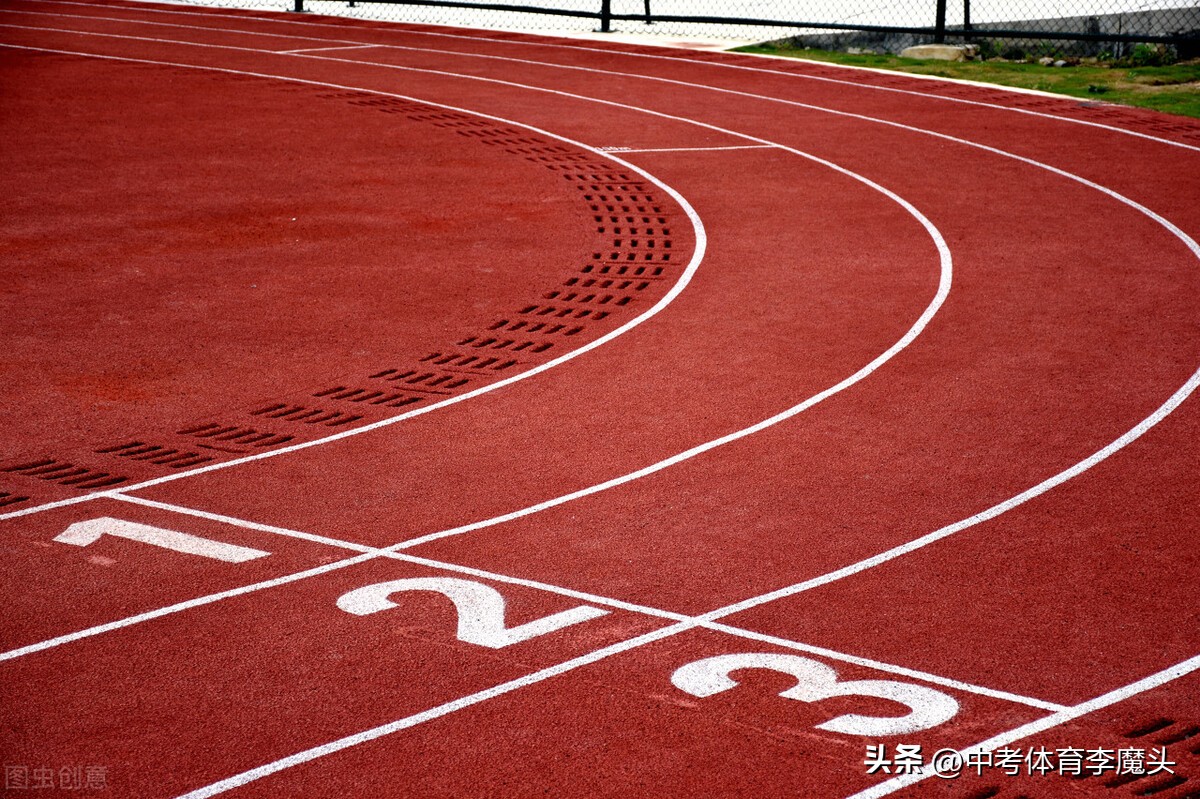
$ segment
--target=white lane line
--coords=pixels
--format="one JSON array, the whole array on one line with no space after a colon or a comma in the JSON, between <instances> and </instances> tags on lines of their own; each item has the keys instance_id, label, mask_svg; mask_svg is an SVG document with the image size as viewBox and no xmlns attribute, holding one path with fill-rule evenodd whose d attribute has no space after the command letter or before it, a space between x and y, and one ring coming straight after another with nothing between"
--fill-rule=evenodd
<instances>
[{"instance_id":1,"label":"white lane line","mask_svg":"<svg viewBox=\"0 0 1200 799\"><path fill-rule=\"evenodd\" d=\"M821 106L754 93L715 87L663 78L644 78L654 81L785 105L867 122L932 137L1018 161L1075 182L1105 194L1151 218L1187 244L1190 240L1178 227L1147 207L1109 188L1083 177L1043 162L998 148L940 132L866 115L842 111ZM527 86L496 79L368 61L317 56L306 57L352 64L371 65L382 68L429 73L522 87L569 97L579 96L546 88ZM570 66L562 67L558 65L489 56L478 56L533 65L548 66L614 76L637 78L637 75ZM729 130L691 119L683 119L689 123L788 150L784 145ZM579 98L601 103L617 104L598 98ZM669 118L673 117L659 112L646 111ZM429 51L449 54L454 55L453 51Z\"/></svg>"},{"instance_id":2,"label":"white lane line","mask_svg":"<svg viewBox=\"0 0 1200 799\"><path fill-rule=\"evenodd\" d=\"M73 55L125 62L153 64L257 77L402 99L519 127L581 148L613 161L642 176L668 194L682 209L692 225L695 241L693 253L678 279L655 305L617 328L578 348L518 374L458 395L373 423L320 438L245 457L184 471L123 487L119 491L79 496L1 514L0 520L28 515L101 497L147 488L155 485L293 452L373 431L483 395L536 376L605 345L653 318L670 305L690 283L704 257L707 246L707 235L702 221L693 207L681 194L645 170L615 155L603 153L588 145L526 124L445 104L394 93L324 82L230 69L151 60L110 56L0 43L0 47ZM266 51L251 50L258 53L271 53Z\"/></svg>"},{"instance_id":3,"label":"white lane line","mask_svg":"<svg viewBox=\"0 0 1200 799\"><path fill-rule=\"evenodd\" d=\"M649 153L682 152L726 151L741 150L766 149L778 149L778 145L742 145L736 146L690 147L660 148L603 147L599 148L602 152L610 153L614 152L625 153Z\"/></svg>"},{"instance_id":4,"label":"white lane line","mask_svg":"<svg viewBox=\"0 0 1200 799\"><path fill-rule=\"evenodd\" d=\"M823 657L828 659L852 664L966 692L1049 711L1060 711L1066 708L1064 705L975 684L935 674L836 651L742 628L706 620L703 616L689 618L700 627L748 639Z\"/></svg>"},{"instance_id":5,"label":"white lane line","mask_svg":"<svg viewBox=\"0 0 1200 799\"><path fill-rule=\"evenodd\" d=\"M1195 390L1199 371L1156 412L1099 452L1029 490L980 514L834 572L705 614L708 620L714 620L765 602L791 595L846 577L928 545L1015 507L1090 468L1133 441L1164 418ZM757 425L736 432L619 478L494 518L427 535L395 545L388 549L395 551L437 539L481 529L535 513L643 477L715 447L751 434L791 416L860 380L905 346L924 326L944 299L943 291L949 288L949 253L944 250L942 283L938 296L906 336L892 348L855 375L821 394ZM970 142L963 142L1043 168L1096 189L1149 216L1178 238L1200 259L1200 249L1193 240L1164 218L1109 189L1053 167ZM875 184L842 168L790 148L780 148L822 163L875 187L906 207L930 230L942 251L945 246L935 228L904 201ZM768 144L775 143L693 121L697 125ZM472 79L508 84L504 81L467 76ZM653 115L674 118L658 112L646 111ZM537 89L555 94L567 94L553 90ZM401 68L409 71L428 72L412 68ZM611 105L616 103L592 100Z\"/></svg>"},{"instance_id":6,"label":"white lane line","mask_svg":"<svg viewBox=\"0 0 1200 799\"><path fill-rule=\"evenodd\" d=\"M991 147L944 134L925 130L877 119L839 112L831 112L841 115L850 116L928 135L978 149L1004 157L1010 158L1079 183L1092 189L1100 192L1130 207L1148 217L1166 229L1192 251L1193 255L1200 257L1200 251L1195 242L1176 226L1157 213L1126 197L1110 189L1094 182L1052 166L1021 156ZM417 539L408 545L413 545L440 538L469 532L526 515L530 512L537 512L565 501L569 501L591 493L596 493L618 483L611 483L593 487L573 495L568 495L532 508L492 520L488 520L432 534L421 539ZM316 56L308 57L347 63L380 66L384 68L451 76L456 77L464 77L468 79L532 89L552 94L587 100L604 104L619 105L610 101L602 100L595 98L585 98L560 91L536 87L530 87L505 81L477 76L462 76L435 70L427 70L386 64L382 65L355 60ZM1103 450L1091 458L1040 484L1014 500L1019 504L1036 495L1088 468L1092 465L1089 461L1097 462L1107 457ZM754 141L766 145L773 145L782 149L825 164L841 171L840 167L828 163L802 152L762 139L693 120L688 120L657 112L646 110L646 113L679 121L687 122L720 132ZM889 553L883 553L874 557L888 559L920 547L965 528L952 525L894 550ZM634 473L637 477L625 476L631 479L646 475L699 453L705 445L697 450L690 450L677 456L678 460L670 459L651 466L639 473ZM869 559L859 564L848 566L840 576L834 577L829 577L828 582L875 564L874 559ZM1192 392L1195 374L1193 380L1189 380L1166 404L1171 405L1173 400L1177 398L1179 402ZM806 585L804 587L794 586L780 590L794 593L814 587L816 585ZM972 517L958 524L970 526L984 519ZM761 99L800 105L789 101L779 101L774 98L754 96ZM1131 433L1135 433L1134 438L1140 435L1136 426ZM871 185L868 180L855 175L851 175ZM811 107L816 110L825 111L829 110L816 107ZM1153 426L1158 421L1150 421L1149 426ZM1139 426L1145 425L1148 420L1144 420ZM739 91L734 94L744 94ZM1122 438L1131 435L1127 433ZM1113 444L1119 444L1120 439ZM773 424L772 419L767 421ZM1173 409L1173 405L1167 412ZM1119 448L1125 444L1120 444Z\"/></svg>"},{"instance_id":7,"label":"white lane line","mask_svg":"<svg viewBox=\"0 0 1200 799\"><path fill-rule=\"evenodd\" d=\"M918 550L1001 515L1049 491L1097 465L1142 436L1171 413L1200 386L1200 370L1197 370L1184 385L1148 417L1110 444L1083 460L1025 491L972 516L840 569L704 614L702 618L712 620L734 614L763 604L811 590L862 572ZM1199 259L1200 253L1193 241L1192 247Z\"/></svg>"},{"instance_id":8,"label":"white lane line","mask_svg":"<svg viewBox=\"0 0 1200 799\"><path fill-rule=\"evenodd\" d=\"M694 622L697 626L758 642L768 643L824 657L963 691L1047 710L1061 710L1063 705L953 679L938 675L819 647L706 620L702 618L577 590L566 587L385 549L381 549L348 541L251 521L183 506L137 497L118 497L124 502L265 533L318 543L418 565L551 593L611 608L678 622Z\"/></svg>"},{"instance_id":9,"label":"white lane line","mask_svg":"<svg viewBox=\"0 0 1200 799\"><path fill-rule=\"evenodd\" d=\"M403 35L433 37L520 47L571 50L607 56L677 62L834 84L865 90L886 92L1007 112L1017 113L1069 124L1076 124L1131 136L1200 153L1200 147L1108 124L1032 110L908 89L902 89L782 70L701 60L679 54L667 55L640 53L584 45L525 41L427 31L403 30L398 22L393 32ZM824 67L833 66L850 71L859 71L887 76L901 75L916 79L972 86L1017 94L1035 94L1068 102L1085 102L1072 96L1043 93L993 84L917 75L869 68L815 62L804 59L787 59ZM270 36L329 41L327 37L314 37L175 23L166 23L127 17L103 17L84 15L83 19L99 19L126 23L241 33L247 35ZM227 18L281 25L304 25L306 29L327 28L342 32L357 29L343 24L309 22L247 15ZM214 14L198 11L170 11L162 9L136 9L140 12L214 18ZM70 2L66 0L29 0L49 4L95 7L88 3ZM19 13L51 15L80 19L78 15L20 11ZM394 44L384 44L388 48L425 50ZM456 54L500 58L504 57L448 51ZM758 54L739 54L765 59L777 58ZM631 77L654 79L649 76L630 74ZM126 10L113 6L104 6L114 10ZM570 69L567 65L554 65Z\"/></svg>"},{"instance_id":10,"label":"white lane line","mask_svg":"<svg viewBox=\"0 0 1200 799\"><path fill-rule=\"evenodd\" d=\"M454 535L458 535L509 521L635 480L782 421L864 378L911 342L940 306L949 287L949 254L939 233L918 211L901 198L866 179L831 163L794 149L780 146L784 150L818 162L870 185L900 203L922 223L934 238L943 257L943 274L938 296L906 336L889 350L850 378L805 402L758 424L699 446L627 475L511 513L403 542L390 549L396 550ZM829 574L783 588L771 594L711 612L711 620L772 600L788 596L846 577L920 548L1000 514L1085 471L1136 439L1167 415L1195 390L1199 371L1153 414L1099 452L1023 493L980 514ZM931 133L1042 168L1095 189L1147 215L1178 238L1200 259L1200 247L1176 226L1149 209L1105 187L1051 166L985 146ZM429 72L510 85L612 105L620 104L475 76L459 76L439 71L384 65L388 68L419 72ZM770 145L776 143L710 125L647 110L648 114L686 122ZM370 62L347 61L356 64Z\"/></svg>"},{"instance_id":11,"label":"white lane line","mask_svg":"<svg viewBox=\"0 0 1200 799\"><path fill-rule=\"evenodd\" d=\"M446 705L443 706L446 707ZM996 744L999 745L1001 744ZM286 768L285 766L284 768ZM211 795L210 793L209 795ZM1169 414L1169 411L1168 412ZM1164 415L1165 415L1165 414L1164 413ZM460 700L460 702L461 702L461 701ZM452 704L452 703L451 702L451 704ZM385 734L385 733L384 732L384 734Z\"/></svg>"},{"instance_id":12,"label":"white lane line","mask_svg":"<svg viewBox=\"0 0 1200 799\"><path fill-rule=\"evenodd\" d=\"M381 558L547 592L615 609L675 622L688 622L690 627L701 627L729 635L778 646L962 691L1046 710L1059 710L1065 706L1042 700L888 663L710 621L701 618L564 587L448 562L395 552L349 541L138 497L116 497L123 502L255 531L353 551L361 554L312 569L212 594L92 627L0 653L0 662L8 661L220 601L288 584Z\"/></svg>"},{"instance_id":13,"label":"white lane line","mask_svg":"<svg viewBox=\"0 0 1200 799\"><path fill-rule=\"evenodd\" d=\"M193 599L64 635L0 653L0 662L8 661L83 639L125 628L183 611L261 590L287 584L361 563L376 557L374 552L351 558L247 586L240 587Z\"/></svg>"},{"instance_id":14,"label":"white lane line","mask_svg":"<svg viewBox=\"0 0 1200 799\"><path fill-rule=\"evenodd\" d=\"M392 49L492 60L584 72L592 74L641 79L781 104L882 125L940 139L1017 161L1068 179L1105 194L1149 217L1187 244L1191 241L1180 229L1160 215L1134 200L1091 180L1043 162L994 147L947 134L875 117L759 94L663 78L591 68L504 57L392 45L385 46ZM587 97L557 90L480 76L370 61L321 56L299 56L321 60L466 79L526 89L643 112L656 116L695 125L733 136L757 142L759 146L783 149L829 165L817 158L777 143L696 120L631 106L595 97ZM111 35L121 38L253 52L275 52L234 46L201 44L175 40ZM83 35L107 36L111 34L87 33ZM70 33L75 31L56 29L46 29Z\"/></svg>"},{"instance_id":15,"label":"white lane line","mask_svg":"<svg viewBox=\"0 0 1200 799\"><path fill-rule=\"evenodd\" d=\"M691 628L691 623L679 623L598 650L493 687L443 704L422 712L309 749L181 795L178 799L206 799L282 771L450 714L488 700L569 672L617 654L660 640Z\"/></svg>"},{"instance_id":16,"label":"white lane line","mask_svg":"<svg viewBox=\"0 0 1200 799\"><path fill-rule=\"evenodd\" d=\"M1196 656L1142 679L1075 706L1064 709L1052 715L1020 726L959 751L964 758L972 752L989 752L1044 731L1057 727L1083 716L1118 703L1192 673L1200 669L1200 656ZM849 799L878 799L933 776L932 771L928 773L905 774L895 777L852 795Z\"/></svg>"},{"instance_id":17,"label":"white lane line","mask_svg":"<svg viewBox=\"0 0 1200 799\"><path fill-rule=\"evenodd\" d=\"M276 51L282 54L301 54L317 52L323 52L339 50L367 49L380 47L383 45L369 44L349 44L326 47Z\"/></svg>"},{"instance_id":18,"label":"white lane line","mask_svg":"<svg viewBox=\"0 0 1200 799\"><path fill-rule=\"evenodd\" d=\"M424 536L396 546L410 546L503 523L639 479L787 420L866 378L914 341L945 302L952 282L952 257L941 233L918 209L897 194L866 177L817 156L761 138L679 116L605 100L501 80L408 67L398 67L323 56L289 56L325 60L494 83L608 106L692 125L782 150L826 167L863 184L897 203L925 229L938 251L940 269L938 291L927 308L901 339L857 372L832 387L772 417L620 477L507 514ZM2 519L30 514L105 496L113 496L255 460L260 460L366 432L483 393L537 373L599 346L650 316L673 300L686 284L683 278L654 308L590 344L517 376L412 412L324 438L149 480L113 491L76 497L0 515ZM261 77L353 90L344 86L222 68L112 56L95 56L103 59L173 66ZM697 232L697 251L688 269L693 273L704 249L704 229L694 210L672 189L660 183L687 211ZM0 46L87 56L91 54L0 43ZM213 48L278 55L274 52L228 46L204 45ZM599 154L637 169L613 154ZM388 93L371 91L386 96L401 96ZM419 103L424 100L404 97Z\"/></svg>"},{"instance_id":19,"label":"white lane line","mask_svg":"<svg viewBox=\"0 0 1200 799\"><path fill-rule=\"evenodd\" d=\"M883 124L889 124L906 129L917 130L935 135L933 132L882 119L844 111L742 91L635 73L504 56L392 44L379 44L373 46L395 50L437 54L469 58L501 61L634 79L651 81L683 86L783 103L848 117L867 120ZM1200 152L1200 147L1190 145L1108 125L1015 108L912 91L865 85L866 87L927 98L951 100L1001 110L1011 110L1060 121L1073 122L1131 135L1150 140ZM235 29L217 29L207 26L197 26L174 23L160 23L143 20L128 20L120 18L100 18L116 21L192 30L233 32L250 36L281 36L276 34ZM736 65L721 65L700 61L706 65L728 66L733 68L779 75L809 78L863 88L864 84L822 77L774 71ZM319 41L331 41L327 38L283 34L289 38ZM51 14L44 12L21 12L78 19L78 16ZM682 59L667 56L645 56L678 61ZM1056 95L1046 95L1067 100L1072 98ZM1005 88L986 84L981 85L991 88ZM351 43L353 40L336 40ZM595 48L584 48L594 52ZM559 45L545 45L550 48Z\"/></svg>"}]
</instances>

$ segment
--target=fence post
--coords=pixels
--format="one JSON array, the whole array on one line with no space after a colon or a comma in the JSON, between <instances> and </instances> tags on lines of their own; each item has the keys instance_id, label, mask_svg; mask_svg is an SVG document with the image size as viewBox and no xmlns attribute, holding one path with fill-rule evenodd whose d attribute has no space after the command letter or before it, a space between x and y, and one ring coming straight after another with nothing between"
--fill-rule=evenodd
<instances>
[{"instance_id":1,"label":"fence post","mask_svg":"<svg viewBox=\"0 0 1200 799\"><path fill-rule=\"evenodd\" d=\"M611 0L601 0L600 19L600 32L610 32L611 28Z\"/></svg>"},{"instance_id":2,"label":"fence post","mask_svg":"<svg viewBox=\"0 0 1200 799\"><path fill-rule=\"evenodd\" d=\"M971 37L972 28L970 8L971 10L971 4L970 0L964 0L963 11L963 15L964 19L963 26L969 40Z\"/></svg>"},{"instance_id":3,"label":"fence post","mask_svg":"<svg viewBox=\"0 0 1200 799\"><path fill-rule=\"evenodd\" d=\"M293 12L304 12L303 0L294 0L294 5Z\"/></svg>"},{"instance_id":4,"label":"fence post","mask_svg":"<svg viewBox=\"0 0 1200 799\"><path fill-rule=\"evenodd\" d=\"M944 43L945 39L946 7L947 3L946 0L937 0L936 7L935 32L935 43Z\"/></svg>"}]
</instances>

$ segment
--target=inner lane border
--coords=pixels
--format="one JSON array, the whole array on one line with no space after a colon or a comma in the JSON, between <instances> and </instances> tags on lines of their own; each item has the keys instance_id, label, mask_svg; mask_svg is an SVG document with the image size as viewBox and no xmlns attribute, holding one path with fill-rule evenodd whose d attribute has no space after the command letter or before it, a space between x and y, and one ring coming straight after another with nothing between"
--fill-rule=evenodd
<instances>
[{"instance_id":1,"label":"inner lane border","mask_svg":"<svg viewBox=\"0 0 1200 799\"><path fill-rule=\"evenodd\" d=\"M1093 700L1083 703L1072 708L1065 708L1057 711L1055 715L1018 729L1019 730L1031 729L1029 731L1017 736L1017 730L1012 731L982 744L977 746L984 746L992 741L996 741L995 746L1003 745L1003 743L1015 740L1019 737L1024 737L1029 734L1048 728L1051 719L1060 718L1064 721L1069 720L1092 710L1097 709L1132 694L1129 692L1130 686L1115 691ZM1108 456L1142 434L1172 411L1180 403L1194 390L1197 375L1193 375L1192 379L1186 384L1150 417L1137 427L1127 433L1123 437L1118 439L1095 455L1092 457L1094 458L1100 455L1102 459ZM1136 686L1146 685L1146 687L1139 690L1148 690L1149 687L1160 684L1168 679L1173 679L1198 667L1200 667L1199 658L1194 658L1157 674L1131 685ZM1064 482L1079 473L1075 472L1053 484L1056 485L1060 482ZM121 499L125 501L136 501L131 497L124 497L114 496L111 498ZM885 793L877 793L863 792L860 796L875 795L881 796ZM1188 247L1196 254L1200 257L1193 242ZM1180 232L1179 234L1186 245L1190 241ZM998 515L1009 508L1005 508L998 511L993 515ZM611 156L610 152L601 151L604 156ZM1072 470L1068 470L1055 477L1061 477ZM1025 494L1019 495L1015 500L1025 496L1030 492L1025 492ZM189 796L200 796L199 792L194 794L189 794ZM1080 471L1090 468L1090 466L1084 466ZM1048 490L1054 486L1052 485L1043 490ZM1086 462L1077 463L1077 467ZM878 785L876 789L870 789L873 791L879 790ZM121 492L110 492L113 494L118 494ZM465 700L458 700L459 704ZM421 99L420 102L428 102ZM1058 117L1053 117L1057 119L1063 119ZM1008 109L1011 110L1021 110L1019 109ZM1187 392L1182 394L1182 397L1180 392ZM508 123L511 124L520 124L518 123ZM1163 142L1168 140L1159 140ZM588 658L593 656L584 656ZM941 98L944 99L952 99L950 98ZM521 125L528 128L529 126ZM203 794L206 795L214 795L212 794ZM1046 485L1044 483L1038 485ZM1032 491L1039 487L1035 487ZM98 497L103 495L95 495ZM1119 195L1114 195L1119 198ZM1168 141L1167 143L1173 143ZM1103 189L1103 187L1097 187ZM1158 218L1157 221L1162 218ZM1027 500L1021 500L1022 502ZM1165 224L1170 225L1170 223Z\"/></svg>"},{"instance_id":2,"label":"inner lane border","mask_svg":"<svg viewBox=\"0 0 1200 799\"><path fill-rule=\"evenodd\" d=\"M881 555L877 556L873 559L868 559L873 562L867 563L867 561L848 568L854 569L854 571L848 573L856 573L864 568L868 568L872 565L875 565L879 562L883 562L878 558L890 559L918 547L923 546L927 543L932 543L929 539L936 540L941 537L951 534L965 528L965 526L970 526L974 523L977 523L983 519L976 517L972 519L965 520L965 524L961 523L953 529L946 533L947 527L940 531L937 531L929 536L917 540L894 550L892 550L886 553L881 553ZM1118 199L1125 201L1128 204L1145 213L1158 221L1178 236L1184 239L1185 243L1188 243L1189 239L1170 223L1146 209L1127 199L1109 190L1085 180L1061 171L1053 167L1049 167L1045 165L1039 164L1036 162L1032 162L1034 165L1041 166L1055 172L1079 181L1091 186L1111 195ZM1147 429L1158 421L1171 411L1175 405L1182 401L1183 397L1178 397L1178 396L1171 399L1178 399L1178 402L1173 403L1169 400L1167 404L1160 408L1156 415L1158 418L1151 417L1151 419L1146 420L1138 427L1128 433L1122 438L1127 438L1130 440L1139 436ZM1048 487L1054 487L1051 485L1047 487L1047 483L1053 482L1056 478L1051 478L1051 480L1039 485L1022 495L1020 495L1015 499L1020 501L1017 504L1031 498L1032 492L1042 493L1037 489L1048 490ZM1107 448L1114 451L1129 442L1119 439ZM1074 472L1076 473L1090 467L1091 464L1087 464L1087 460L1075 466L1078 471ZM466 530L458 529L454 531L443 531L442 533L434 534L432 535L442 536L448 534L455 534L459 532L463 532ZM1074 475L1074 473L1068 475L1066 471L1058 475L1057 478L1062 478L1059 482L1064 481ZM790 593L797 591L795 590L804 590L803 587L798 588L797 586L791 586L780 591L787 591ZM430 540L427 536L426 538L420 539L410 542L405 542L405 546L410 546L425 540ZM827 578L838 579L835 572L835 575L828 575L824 578L820 578L824 582L830 581ZM498 523L503 520L507 520L513 517L510 516L506 517L501 517L491 523ZM1108 456L1111 452L1102 451L1096 454L1102 456L1100 459ZM998 510L994 508L991 510L996 511L992 515L997 515L1008 508L1005 508ZM1186 390L1190 394L1189 385L1185 385L1181 392ZM763 601L771 601L768 599L758 599L755 604L761 603ZM1193 242L1190 246L1195 254L1196 250ZM471 529L478 529L478 525L471 525ZM1018 156L1011 156L1021 160L1027 160L1029 159L1024 159ZM542 509L540 506L534 506L535 508ZM969 142L962 142L966 144L972 144ZM365 62L366 64L370 64L372 62ZM1009 155L1001 152L1000 154ZM344 59L335 59L340 61ZM102 494L95 496L104 496ZM987 516L986 518L991 518L991 516ZM840 576L846 576L844 573ZM753 600L747 600L748 603ZM992 148L984 148L988 150ZM1093 456L1094 460L1097 456ZM735 133L734 133L734 135L740 135ZM1194 378L1193 381L1189 381L1194 383ZM235 49L241 49L240 47ZM587 97L582 99L588 99ZM668 114L663 116L669 116ZM1194 386L1190 387L1194 389ZM1133 438L1130 438L1131 434ZM1069 473L1072 470L1068 470ZM118 491L113 493L119 493ZM575 496L570 498L576 498ZM566 499L562 500L566 502ZM998 509L1001 506L997 506ZM775 598L773 594L772 598ZM805 584L800 585L804 586Z\"/></svg>"},{"instance_id":3,"label":"inner lane border","mask_svg":"<svg viewBox=\"0 0 1200 799\"><path fill-rule=\"evenodd\" d=\"M636 479L754 433L785 420L864 379L906 347L920 334L943 304L950 289L953 261L942 234L918 209L898 195L863 176L819 157L767 140L698 121L610 101L504 81L437 71L395 67L399 69L498 83L535 91L542 91L686 123L788 152L832 169L871 188L897 203L927 231L939 253L940 271L938 290L933 300L906 334L885 352L845 380L799 404L754 425L693 448L628 475L491 520L433 534L442 537L509 520ZM698 216L694 219L698 246L680 281L651 309L617 329L583 347L518 375L443 401L384 420L311 441L144 481L115 491L99 492L2 514L0 520L21 516L103 497L109 497L330 442L383 427L488 392L546 370L597 347L649 318L675 299L697 269L707 240ZM216 67L30 47L0 42L2 47L205 70L288 81L325 87L359 91L356 87ZM523 127L581 147L630 167L654 181L653 177L628 162L605 151L516 122L410 96L371 90L360 90L369 93L420 102ZM277 51L148 39L156 43L172 43L285 56ZM696 212L673 189L656 181L692 215ZM55 32L103 37L107 34L50 29ZM113 35L109 38L146 40L142 37ZM368 66L381 66L368 62L345 61ZM24 28L0 23L0 27Z\"/></svg>"},{"instance_id":4,"label":"inner lane border","mask_svg":"<svg viewBox=\"0 0 1200 799\"><path fill-rule=\"evenodd\" d=\"M96 635L111 632L182 611L312 577L382 558L463 574L569 597L615 609L677 622L686 622L690 625L809 653L966 692L1049 711L1063 710L1065 705L974 684L935 674L861 657L720 623L707 618L708 614L693 616L542 582L371 546L323 535L260 523L188 507L138 497L120 496L113 499L137 505L241 528L357 552L357 556L333 562L317 568L187 601L115 622L0 653L0 663L41 652Z\"/></svg>"},{"instance_id":5,"label":"inner lane border","mask_svg":"<svg viewBox=\"0 0 1200 799\"><path fill-rule=\"evenodd\" d=\"M469 35L427 30L404 30L410 35L486 42L499 45L564 49L644 59L690 62L699 65L844 85L858 89L894 93L1027 115L1072 124L1078 124L1199 152L1200 147L1108 124L1023 108L933 93L815 75L787 70L748 66L703 58L687 52L668 55L632 51L601 42L594 46L540 40L532 36L527 40L498 38L484 34ZM1069 103L1074 98L1031 90L970 81L905 73L904 77L920 81L950 83L1003 92L1059 99ZM240 19L288 25L301 25L311 28L353 29L364 30L353 24L361 21L347 16L342 24L272 17L247 16ZM895 77L898 73L865 67L839 65L802 59L787 59L784 63L794 63ZM189 16L210 16L203 12L158 8L144 8L104 3L102 7L116 10ZM126 18L104 18L88 15L92 18L141 24L212 29L205 26L187 26ZM27 0L27 2L95 8L95 5L67 0ZM737 54L742 57L781 62L778 58L760 54ZM223 29L250 35L280 35L241 30ZM332 41L325 37L297 37L317 41ZM389 47L393 45L380 44L371 46Z\"/></svg>"},{"instance_id":6,"label":"inner lane border","mask_svg":"<svg viewBox=\"0 0 1200 799\"><path fill-rule=\"evenodd\" d=\"M308 441L143 481L115 491L93 493L47 503L16 511L0 514L0 520L14 518L107 496L148 488L156 485L294 452L376 430L486 394L538 375L608 343L654 317L669 305L682 293L698 270L706 251L707 237L703 223L696 211L682 195L645 170L611 153L532 126L495 116L411 96L338 84L228 69L31 47L0 42L0 47L38 52L48 52L132 63L145 63L257 77L347 91L354 91L416 102L529 130L584 149L602 158L608 158L641 175L666 192L679 204L692 224L695 240L693 254L675 284L655 305L615 329L580 347L525 371L461 394L369 424Z\"/></svg>"}]
</instances>

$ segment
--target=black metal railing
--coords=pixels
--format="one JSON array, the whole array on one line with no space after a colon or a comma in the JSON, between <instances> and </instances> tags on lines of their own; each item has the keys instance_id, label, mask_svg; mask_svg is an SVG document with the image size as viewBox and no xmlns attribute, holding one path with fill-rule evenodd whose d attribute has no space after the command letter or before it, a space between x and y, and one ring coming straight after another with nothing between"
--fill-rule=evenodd
<instances>
[{"instance_id":1,"label":"black metal railing","mask_svg":"<svg viewBox=\"0 0 1200 799\"><path fill-rule=\"evenodd\" d=\"M354 0L345 6L390 6L398 9L395 18L406 19L405 9L453 9L590 20L598 32L613 32L615 23L631 22L654 26L661 32L679 31L680 26L702 26L707 36L746 38L745 31L753 30L770 39L773 31L785 32L792 38L815 45L882 42L884 50L924 42L990 42L995 51L1006 41L1043 42L1043 51L1070 49L1112 53L1140 44L1173 48L1183 57L1195 56L1200 48L1200 5L1146 9L1150 3L1138 3L1138 10L1119 0L1057 0L1040 7L1032 0L1021 5L1023 12L1013 12L1014 4L988 0L898 0L882 10L907 21L896 23L820 18L796 0L782 0L773 7L777 16L694 13L678 13L678 8L689 3L671 0L675 13L654 13L650 0L636 0L636 12L614 10L614 0L596 0L592 9L577 1L573 7L470 0ZM306 11L306 0L293 0L295 11ZM308 0L308 6L330 6L334 3ZM689 4L701 12L712 3ZM464 19L461 24L478 24L478 19ZM880 13L880 4L874 4L870 13Z\"/></svg>"}]
</instances>

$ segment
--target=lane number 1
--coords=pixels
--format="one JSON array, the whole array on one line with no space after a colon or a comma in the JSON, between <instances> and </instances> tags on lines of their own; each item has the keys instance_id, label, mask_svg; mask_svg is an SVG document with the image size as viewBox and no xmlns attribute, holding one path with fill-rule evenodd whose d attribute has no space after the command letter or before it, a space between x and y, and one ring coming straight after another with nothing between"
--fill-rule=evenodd
<instances>
[{"instance_id":1,"label":"lane number 1","mask_svg":"<svg viewBox=\"0 0 1200 799\"><path fill-rule=\"evenodd\" d=\"M53 541L79 546L87 546L107 535L135 541L182 553L233 563L237 563L268 556L268 552L209 539L168 529L105 517L73 523Z\"/></svg>"}]
</instances>

